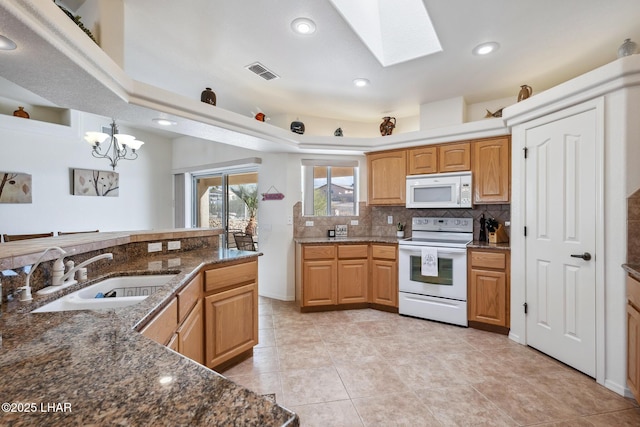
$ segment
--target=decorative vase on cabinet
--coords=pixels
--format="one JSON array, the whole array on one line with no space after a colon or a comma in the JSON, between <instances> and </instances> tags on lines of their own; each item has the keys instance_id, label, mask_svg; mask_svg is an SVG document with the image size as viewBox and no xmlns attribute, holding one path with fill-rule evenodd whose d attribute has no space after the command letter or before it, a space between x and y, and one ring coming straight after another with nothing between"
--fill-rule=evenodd
<instances>
[{"instance_id":1,"label":"decorative vase on cabinet","mask_svg":"<svg viewBox=\"0 0 640 427\"><path fill-rule=\"evenodd\" d=\"M18 110L13 111L13 116L25 118L29 119L30 117L30 115L24 109L24 107L20 106L19 105Z\"/></svg>"},{"instance_id":2,"label":"decorative vase on cabinet","mask_svg":"<svg viewBox=\"0 0 640 427\"><path fill-rule=\"evenodd\" d=\"M216 96L215 92L213 92L211 88L207 87L201 94L201 101L215 106L216 104Z\"/></svg>"}]
</instances>

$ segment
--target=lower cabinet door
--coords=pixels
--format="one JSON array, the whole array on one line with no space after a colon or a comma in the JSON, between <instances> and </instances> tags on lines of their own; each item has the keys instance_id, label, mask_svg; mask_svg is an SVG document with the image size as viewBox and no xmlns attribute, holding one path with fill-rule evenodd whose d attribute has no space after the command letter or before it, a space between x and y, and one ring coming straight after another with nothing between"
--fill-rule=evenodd
<instances>
[{"instance_id":1,"label":"lower cabinet door","mask_svg":"<svg viewBox=\"0 0 640 427\"><path fill-rule=\"evenodd\" d=\"M206 366L213 368L250 349L258 343L258 299L257 284L254 283L211 295L205 297L205 318Z\"/></svg>"},{"instance_id":2,"label":"lower cabinet door","mask_svg":"<svg viewBox=\"0 0 640 427\"><path fill-rule=\"evenodd\" d=\"M200 299L187 317L178 331L178 352L183 355L201 364L204 364L204 326L203 303Z\"/></svg>"},{"instance_id":3,"label":"lower cabinet door","mask_svg":"<svg viewBox=\"0 0 640 427\"><path fill-rule=\"evenodd\" d=\"M337 269L335 260L313 260L313 261L303 261L303 306L332 305L337 304Z\"/></svg>"},{"instance_id":4,"label":"lower cabinet door","mask_svg":"<svg viewBox=\"0 0 640 427\"><path fill-rule=\"evenodd\" d=\"M500 326L507 326L506 309L506 272L501 272L476 269L472 269L470 276L469 293L468 297L469 313L469 320Z\"/></svg>"},{"instance_id":5,"label":"lower cabinet door","mask_svg":"<svg viewBox=\"0 0 640 427\"><path fill-rule=\"evenodd\" d=\"M357 303L366 303L368 300L368 262L365 258L364 260L342 260L338 261L338 304Z\"/></svg>"},{"instance_id":6,"label":"lower cabinet door","mask_svg":"<svg viewBox=\"0 0 640 427\"><path fill-rule=\"evenodd\" d=\"M385 305L394 307L398 307L398 284L397 277L398 273L397 268L397 263L394 261L378 260L372 260L372 293L371 302L377 304Z\"/></svg>"}]
</instances>

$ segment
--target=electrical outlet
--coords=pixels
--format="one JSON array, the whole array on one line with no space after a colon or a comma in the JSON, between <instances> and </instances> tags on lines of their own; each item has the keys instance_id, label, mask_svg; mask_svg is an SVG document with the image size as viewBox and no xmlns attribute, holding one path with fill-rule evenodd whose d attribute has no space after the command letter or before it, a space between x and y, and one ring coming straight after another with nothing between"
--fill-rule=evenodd
<instances>
[{"instance_id":1,"label":"electrical outlet","mask_svg":"<svg viewBox=\"0 0 640 427\"><path fill-rule=\"evenodd\" d=\"M305 224L305 226L314 226L314 221L306 221Z\"/></svg>"},{"instance_id":2,"label":"electrical outlet","mask_svg":"<svg viewBox=\"0 0 640 427\"><path fill-rule=\"evenodd\" d=\"M181 242L179 241L170 241L169 240L167 249L170 250L179 250L181 247Z\"/></svg>"},{"instance_id":3,"label":"electrical outlet","mask_svg":"<svg viewBox=\"0 0 640 427\"><path fill-rule=\"evenodd\" d=\"M510 221L505 221L504 225L507 227L509 227L511 225Z\"/></svg>"},{"instance_id":4,"label":"electrical outlet","mask_svg":"<svg viewBox=\"0 0 640 427\"><path fill-rule=\"evenodd\" d=\"M177 267L181 265L181 259L179 258L171 258L173 259L168 259L168 267Z\"/></svg>"},{"instance_id":5,"label":"electrical outlet","mask_svg":"<svg viewBox=\"0 0 640 427\"><path fill-rule=\"evenodd\" d=\"M293 225L293 218L290 214L288 217L287 215L287 225Z\"/></svg>"},{"instance_id":6,"label":"electrical outlet","mask_svg":"<svg viewBox=\"0 0 640 427\"><path fill-rule=\"evenodd\" d=\"M388 215L390 216L387 217L387 223L389 224L393 224L393 216Z\"/></svg>"},{"instance_id":7,"label":"electrical outlet","mask_svg":"<svg viewBox=\"0 0 640 427\"><path fill-rule=\"evenodd\" d=\"M150 261L152 262L148 262L148 270L162 270L162 261Z\"/></svg>"},{"instance_id":8,"label":"electrical outlet","mask_svg":"<svg viewBox=\"0 0 640 427\"><path fill-rule=\"evenodd\" d=\"M148 251L149 253L154 252L162 251L162 242L158 242L154 243L149 243L148 246Z\"/></svg>"},{"instance_id":9,"label":"electrical outlet","mask_svg":"<svg viewBox=\"0 0 640 427\"><path fill-rule=\"evenodd\" d=\"M353 226L357 226L359 223L359 221L357 220L351 220L350 224Z\"/></svg>"}]
</instances>

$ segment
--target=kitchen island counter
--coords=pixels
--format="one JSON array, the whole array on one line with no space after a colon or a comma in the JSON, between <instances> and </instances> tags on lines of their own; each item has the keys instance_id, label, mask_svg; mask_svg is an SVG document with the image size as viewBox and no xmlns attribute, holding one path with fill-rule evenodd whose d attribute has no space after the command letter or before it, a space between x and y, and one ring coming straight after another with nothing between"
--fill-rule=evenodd
<instances>
[{"instance_id":1,"label":"kitchen island counter","mask_svg":"<svg viewBox=\"0 0 640 427\"><path fill-rule=\"evenodd\" d=\"M510 251L510 242L502 243L489 243L475 240L467 244L467 248L474 249L486 249L495 250Z\"/></svg>"},{"instance_id":2,"label":"kitchen island counter","mask_svg":"<svg viewBox=\"0 0 640 427\"><path fill-rule=\"evenodd\" d=\"M31 314L32 310L77 289L79 285L45 296L35 295L32 302L13 301L3 304L0 319L0 385L3 401L11 404L0 413L0 424L18 426L45 425L189 425L298 426L298 419L295 414L263 397L236 384L217 373L141 335L136 330L163 307L170 298L202 269L214 264L243 259L255 259L259 254L255 252L216 250L208 248L171 254L138 257L111 265L110 271L95 271L89 279L98 279L116 271L120 274L149 274L170 273L176 276L142 302L129 307L91 311L72 311Z\"/></svg>"}]
</instances>

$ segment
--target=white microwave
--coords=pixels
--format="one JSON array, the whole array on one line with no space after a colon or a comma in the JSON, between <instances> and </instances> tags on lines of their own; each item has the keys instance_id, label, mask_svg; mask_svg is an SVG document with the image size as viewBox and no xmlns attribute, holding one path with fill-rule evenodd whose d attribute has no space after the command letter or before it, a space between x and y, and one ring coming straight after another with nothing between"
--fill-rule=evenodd
<instances>
[{"instance_id":1,"label":"white microwave","mask_svg":"<svg viewBox=\"0 0 640 427\"><path fill-rule=\"evenodd\" d=\"M472 176L471 172L457 172L453 173L418 175L406 176L406 208L472 208Z\"/></svg>"}]
</instances>

